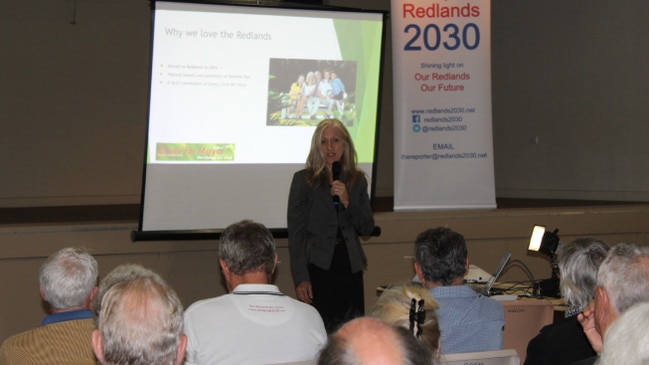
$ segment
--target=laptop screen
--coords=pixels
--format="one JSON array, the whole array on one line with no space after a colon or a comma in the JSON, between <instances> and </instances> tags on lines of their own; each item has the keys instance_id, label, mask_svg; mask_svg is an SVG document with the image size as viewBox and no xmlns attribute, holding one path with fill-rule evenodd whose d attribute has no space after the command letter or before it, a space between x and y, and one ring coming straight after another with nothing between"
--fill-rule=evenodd
<instances>
[{"instance_id":1,"label":"laptop screen","mask_svg":"<svg viewBox=\"0 0 649 365\"><path fill-rule=\"evenodd\" d=\"M496 281L502 273L512 255L510 251L506 250L504 254L494 272L492 276L487 283L483 294L489 296L492 289Z\"/></svg>"}]
</instances>

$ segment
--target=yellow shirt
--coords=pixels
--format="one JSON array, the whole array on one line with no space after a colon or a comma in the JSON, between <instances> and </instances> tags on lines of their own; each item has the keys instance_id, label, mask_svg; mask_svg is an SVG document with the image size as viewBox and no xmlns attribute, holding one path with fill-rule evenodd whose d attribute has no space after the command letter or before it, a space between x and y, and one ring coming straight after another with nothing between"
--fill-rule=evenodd
<instances>
[{"instance_id":1,"label":"yellow shirt","mask_svg":"<svg viewBox=\"0 0 649 365\"><path fill-rule=\"evenodd\" d=\"M289 93L290 98L292 99L296 99L302 91L302 89L301 85L296 82L294 82L291 86Z\"/></svg>"}]
</instances>

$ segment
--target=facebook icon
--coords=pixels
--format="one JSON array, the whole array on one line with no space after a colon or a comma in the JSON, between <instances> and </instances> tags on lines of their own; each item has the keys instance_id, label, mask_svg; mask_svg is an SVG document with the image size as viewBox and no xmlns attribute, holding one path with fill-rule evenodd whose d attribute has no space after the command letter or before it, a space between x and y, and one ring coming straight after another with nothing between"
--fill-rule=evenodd
<instances>
[{"instance_id":1,"label":"facebook icon","mask_svg":"<svg viewBox=\"0 0 649 365\"><path fill-rule=\"evenodd\" d=\"M412 122L415 123L420 123L420 115L416 114L414 115L412 115Z\"/></svg>"}]
</instances>

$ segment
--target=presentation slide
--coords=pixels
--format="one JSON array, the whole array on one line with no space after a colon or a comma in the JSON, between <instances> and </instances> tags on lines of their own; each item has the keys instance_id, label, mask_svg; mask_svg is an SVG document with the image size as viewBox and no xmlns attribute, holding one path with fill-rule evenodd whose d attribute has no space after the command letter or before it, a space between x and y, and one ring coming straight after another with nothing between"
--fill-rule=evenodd
<instances>
[{"instance_id":1,"label":"presentation slide","mask_svg":"<svg viewBox=\"0 0 649 365\"><path fill-rule=\"evenodd\" d=\"M293 173L304 166L315 126L324 118L340 119L351 132L358 154L358 162L371 180L375 156L384 14L379 12L300 9L278 7L202 4L156 1L154 5L150 95L146 161L140 231L172 231L221 229L240 219L252 219L263 223L270 228L285 228L288 193Z\"/></svg>"}]
</instances>

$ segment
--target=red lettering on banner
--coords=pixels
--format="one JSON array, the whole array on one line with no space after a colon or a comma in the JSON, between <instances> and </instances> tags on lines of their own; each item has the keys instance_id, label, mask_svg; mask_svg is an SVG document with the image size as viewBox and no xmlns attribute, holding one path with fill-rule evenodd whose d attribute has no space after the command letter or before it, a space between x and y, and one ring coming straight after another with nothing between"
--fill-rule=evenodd
<instances>
[{"instance_id":1,"label":"red lettering on banner","mask_svg":"<svg viewBox=\"0 0 649 365\"><path fill-rule=\"evenodd\" d=\"M403 17L406 18L409 16L406 14L410 14L410 17L415 17L413 11L415 8L416 7L412 4L403 3Z\"/></svg>"},{"instance_id":2,"label":"red lettering on banner","mask_svg":"<svg viewBox=\"0 0 649 365\"><path fill-rule=\"evenodd\" d=\"M432 4L427 7L416 6L410 3L404 3L402 7L402 14L403 18L459 18L480 17L480 7L476 5L472 5L468 3L464 6L447 6L439 4Z\"/></svg>"}]
</instances>

